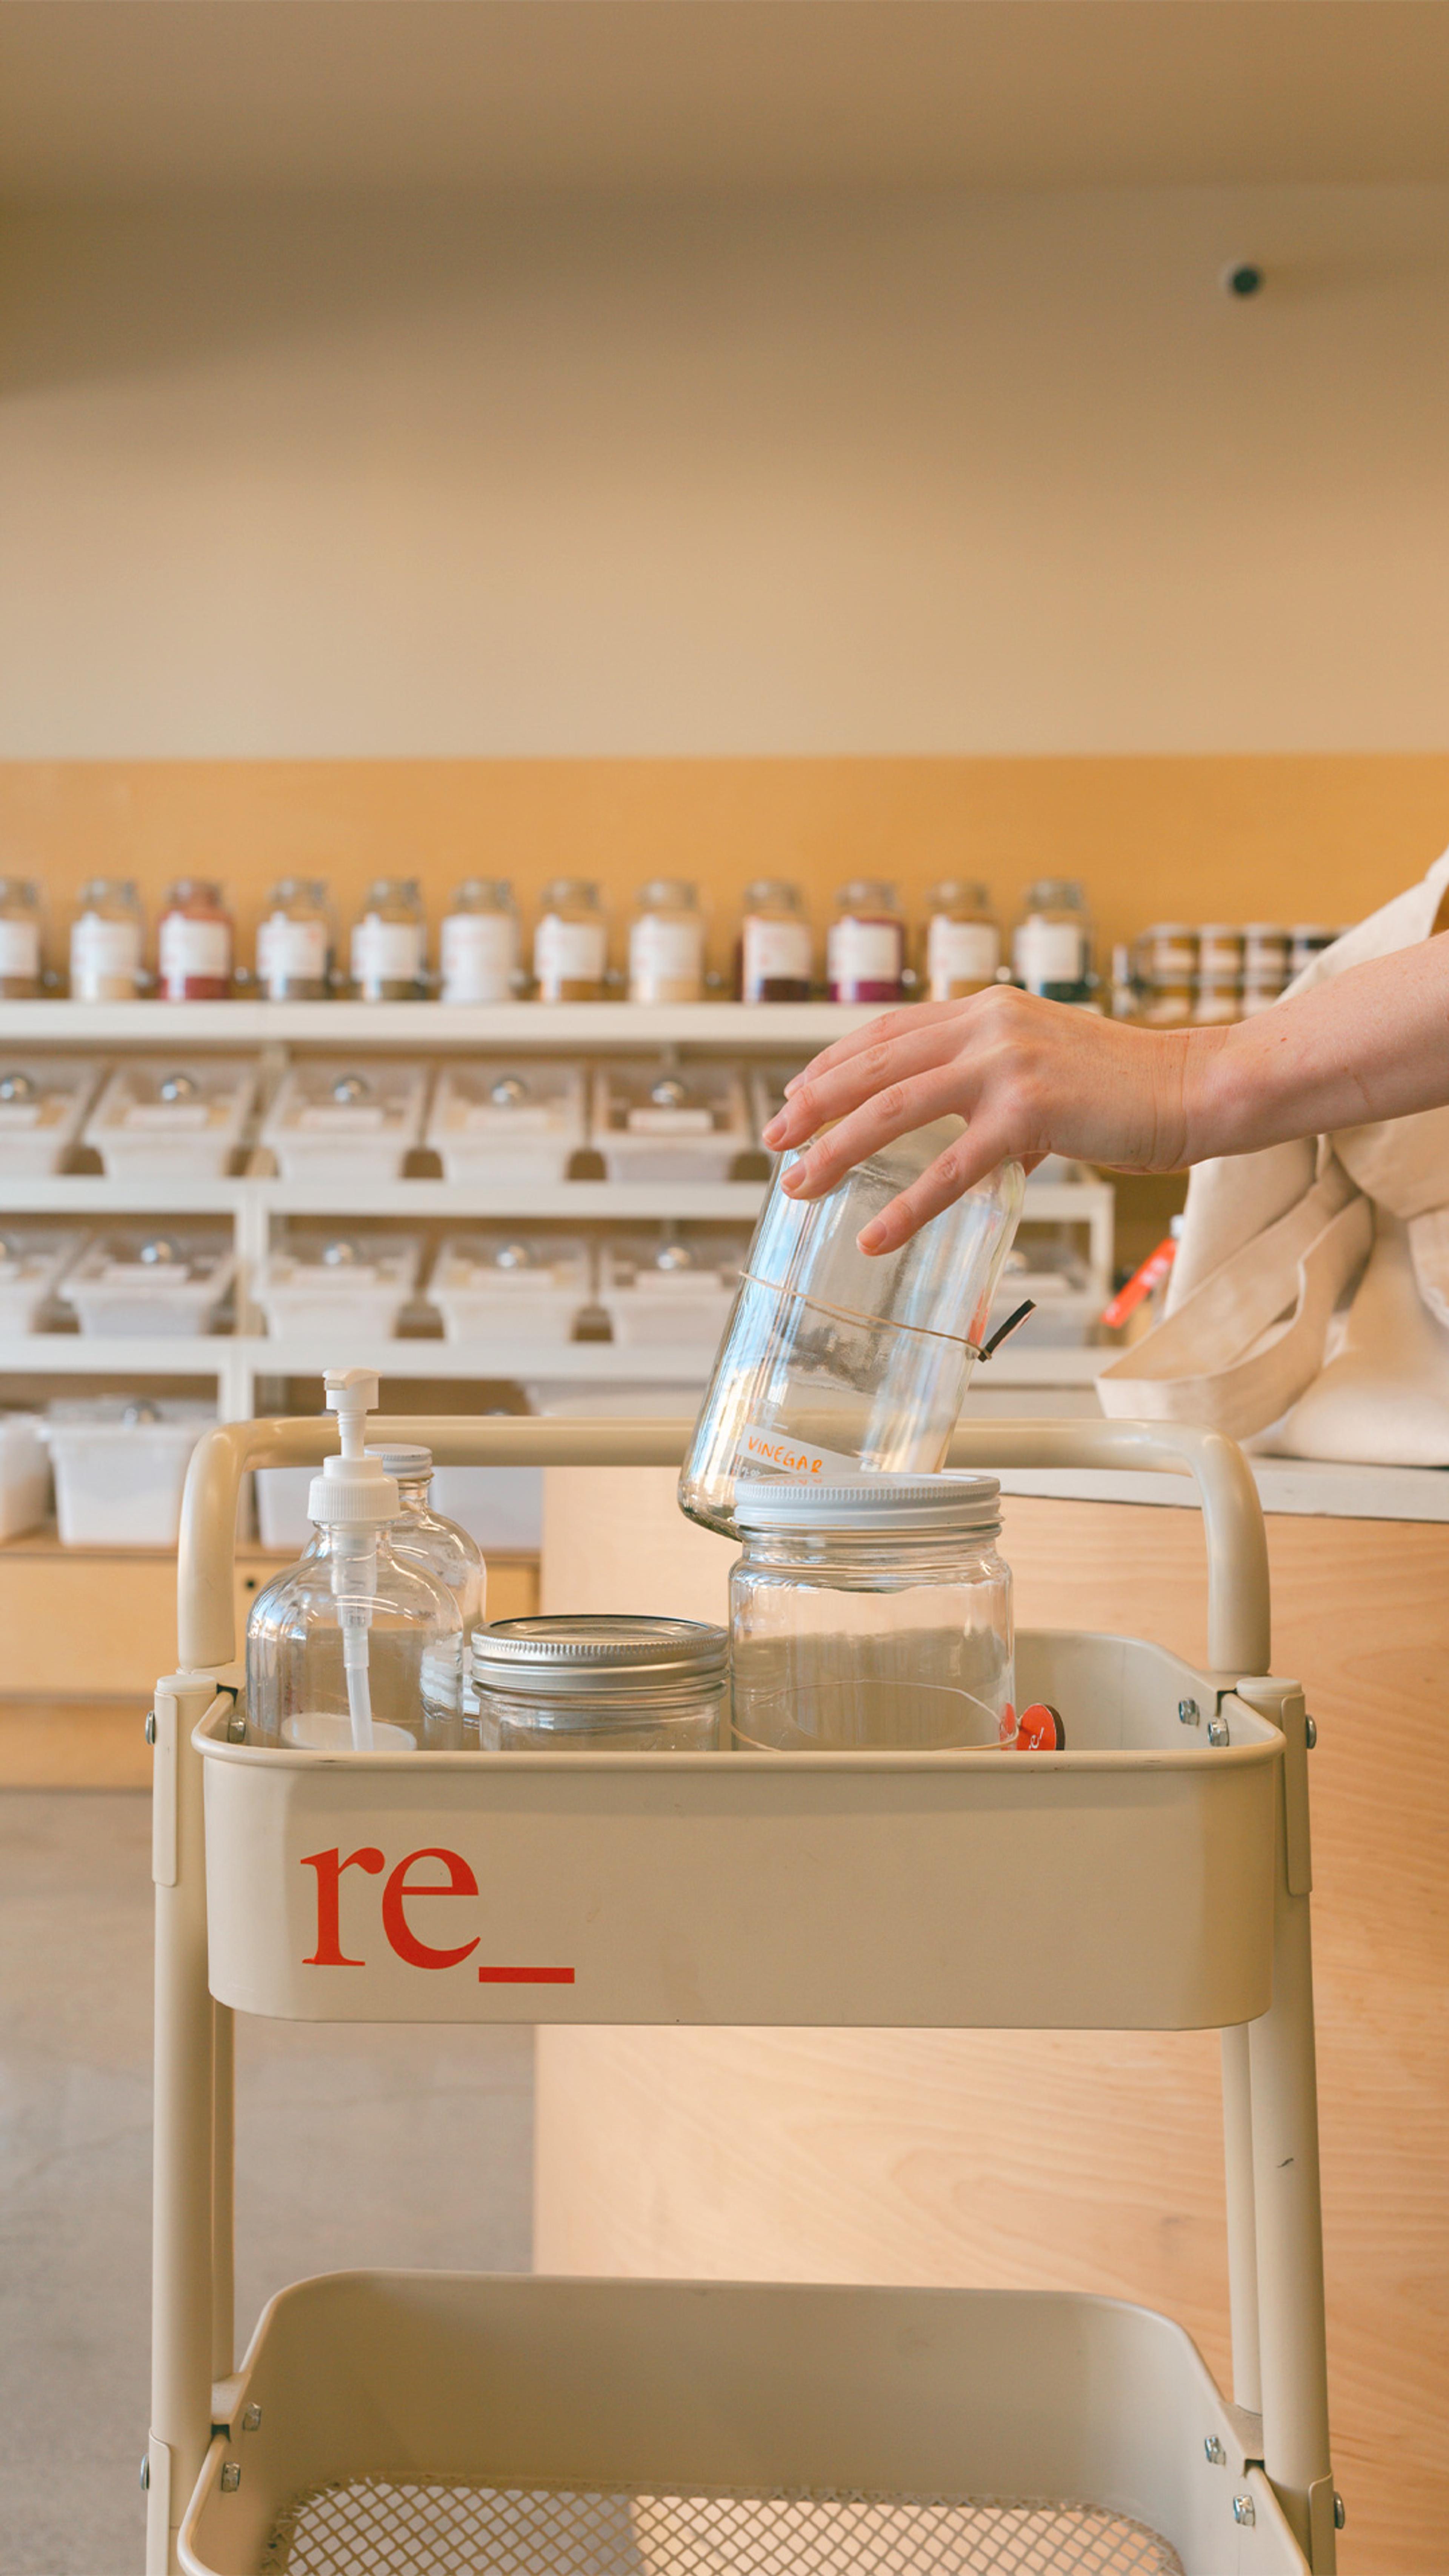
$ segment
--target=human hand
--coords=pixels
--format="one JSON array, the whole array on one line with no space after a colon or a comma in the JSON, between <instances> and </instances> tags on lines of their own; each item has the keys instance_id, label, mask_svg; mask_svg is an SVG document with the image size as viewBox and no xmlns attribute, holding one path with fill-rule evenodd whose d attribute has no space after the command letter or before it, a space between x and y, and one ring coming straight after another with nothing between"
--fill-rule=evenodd
<instances>
[{"instance_id":1,"label":"human hand","mask_svg":"<svg viewBox=\"0 0 1449 2576\"><path fill-rule=\"evenodd\" d=\"M1029 1168L1051 1151L1130 1171L1170 1171L1190 1158L1189 1053L1219 1038L1218 1031L1150 1032L999 985L963 1001L915 1006L886 1015L824 1049L787 1087L787 1105L765 1130L763 1141L773 1152L814 1141L781 1183L792 1197L818 1199L878 1147L952 1112L968 1126L860 1235L860 1248L871 1255L893 1251L1006 1157L1019 1157Z\"/></svg>"}]
</instances>

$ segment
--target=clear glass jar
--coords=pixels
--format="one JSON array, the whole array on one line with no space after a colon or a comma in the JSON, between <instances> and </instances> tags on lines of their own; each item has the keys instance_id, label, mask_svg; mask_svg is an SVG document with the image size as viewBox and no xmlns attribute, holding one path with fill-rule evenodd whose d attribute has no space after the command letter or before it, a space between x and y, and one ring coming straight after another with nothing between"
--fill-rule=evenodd
<instances>
[{"instance_id":1,"label":"clear glass jar","mask_svg":"<svg viewBox=\"0 0 1449 2576\"><path fill-rule=\"evenodd\" d=\"M1139 1015L1139 988L1135 972L1132 947L1125 942L1113 946L1111 957L1111 1016L1118 1021L1135 1022Z\"/></svg>"},{"instance_id":2,"label":"clear glass jar","mask_svg":"<svg viewBox=\"0 0 1449 2576\"><path fill-rule=\"evenodd\" d=\"M543 907L534 935L534 972L539 1000L548 1003L588 1002L602 999L607 965L608 932L597 883L565 877L551 882L543 891Z\"/></svg>"},{"instance_id":3,"label":"clear glass jar","mask_svg":"<svg viewBox=\"0 0 1449 2576\"><path fill-rule=\"evenodd\" d=\"M38 889L32 881L0 876L0 1000L37 998L41 990L41 919Z\"/></svg>"},{"instance_id":4,"label":"clear glass jar","mask_svg":"<svg viewBox=\"0 0 1449 2576\"><path fill-rule=\"evenodd\" d=\"M456 1598L441 1579L394 1545L392 1528L378 1528L365 1549L355 1547L350 1529L319 1525L304 1557L263 1588L248 1618L246 1654L248 1740L333 1753L354 1750L456 1750L464 1747L461 1705L461 1616ZM354 1709L355 1689L348 1668L348 1631L365 1633L369 1720L363 1740Z\"/></svg>"},{"instance_id":5,"label":"clear glass jar","mask_svg":"<svg viewBox=\"0 0 1449 2576\"><path fill-rule=\"evenodd\" d=\"M1216 981L1235 981L1241 978L1244 961L1244 931L1238 924L1203 924L1197 935L1197 970L1201 978Z\"/></svg>"},{"instance_id":6,"label":"clear glass jar","mask_svg":"<svg viewBox=\"0 0 1449 2576\"><path fill-rule=\"evenodd\" d=\"M440 930L441 1001L459 1005L491 1005L511 999L521 959L521 930L510 882L471 877L456 888Z\"/></svg>"},{"instance_id":7,"label":"clear glass jar","mask_svg":"<svg viewBox=\"0 0 1449 2576\"><path fill-rule=\"evenodd\" d=\"M720 1628L680 1619L598 1614L511 1619L477 1631L473 1643L473 1672L479 1706L480 1742L484 1750L595 1752L711 1751L720 1748L727 1682L727 1638Z\"/></svg>"},{"instance_id":8,"label":"clear glass jar","mask_svg":"<svg viewBox=\"0 0 1449 2576\"><path fill-rule=\"evenodd\" d=\"M730 1573L733 1738L742 1748L802 1751L997 1749L1015 1739L1011 1573L993 1544L1000 1531L999 1482L992 1477L939 1475L923 1478L889 1476L821 1487L741 1481L735 1510L744 1552Z\"/></svg>"},{"instance_id":9,"label":"clear glass jar","mask_svg":"<svg viewBox=\"0 0 1449 2576\"><path fill-rule=\"evenodd\" d=\"M138 999L144 973L144 918L134 881L94 879L81 888L78 913L71 927L69 957L71 998L88 1004Z\"/></svg>"},{"instance_id":10,"label":"clear glass jar","mask_svg":"<svg viewBox=\"0 0 1449 2576\"><path fill-rule=\"evenodd\" d=\"M1271 972L1258 976L1245 974L1241 989L1241 1017L1246 1018L1255 1016L1270 1008L1280 999L1285 988L1286 980L1282 973Z\"/></svg>"},{"instance_id":11,"label":"clear glass jar","mask_svg":"<svg viewBox=\"0 0 1449 2576\"><path fill-rule=\"evenodd\" d=\"M1166 986L1191 985L1199 971L1199 933L1189 925L1168 923L1151 926L1140 934L1136 946L1136 969L1143 981Z\"/></svg>"},{"instance_id":12,"label":"clear glass jar","mask_svg":"<svg viewBox=\"0 0 1449 2576\"><path fill-rule=\"evenodd\" d=\"M1325 925L1297 924L1291 928L1287 965L1290 979L1297 976L1326 949L1335 943L1342 934L1340 929Z\"/></svg>"},{"instance_id":13,"label":"clear glass jar","mask_svg":"<svg viewBox=\"0 0 1449 2576\"><path fill-rule=\"evenodd\" d=\"M1184 1027L1192 1021L1194 1006L1194 985L1191 979L1183 978L1172 982L1146 981L1142 990L1141 1018L1144 1025L1158 1029Z\"/></svg>"},{"instance_id":14,"label":"clear glass jar","mask_svg":"<svg viewBox=\"0 0 1449 2576\"><path fill-rule=\"evenodd\" d=\"M1025 893L1022 919L1013 933L1013 971L1022 988L1052 1000L1074 1003L1088 1000L1091 989L1092 955L1091 927L1083 889L1079 881L1045 879L1034 882Z\"/></svg>"},{"instance_id":15,"label":"clear glass jar","mask_svg":"<svg viewBox=\"0 0 1449 2576\"><path fill-rule=\"evenodd\" d=\"M683 880L656 879L640 887L629 935L629 998L633 1003L661 1005L694 1003L704 998L704 927L695 886Z\"/></svg>"},{"instance_id":16,"label":"clear glass jar","mask_svg":"<svg viewBox=\"0 0 1449 2576\"><path fill-rule=\"evenodd\" d=\"M232 992L234 926L224 903L220 885L214 881L183 878L169 887L158 926L158 991L161 999L172 1001L204 1001L228 998Z\"/></svg>"},{"instance_id":17,"label":"clear glass jar","mask_svg":"<svg viewBox=\"0 0 1449 2576\"><path fill-rule=\"evenodd\" d=\"M335 943L334 921L328 888L325 881L287 876L272 889L269 910L257 926L256 973L262 999L274 1002L327 1000L331 991Z\"/></svg>"},{"instance_id":18,"label":"clear glass jar","mask_svg":"<svg viewBox=\"0 0 1449 2576\"><path fill-rule=\"evenodd\" d=\"M362 914L353 928L351 944L351 977L359 999L371 1002L406 1001L424 997L426 973L426 923L418 881L379 879L371 885Z\"/></svg>"},{"instance_id":19,"label":"clear glass jar","mask_svg":"<svg viewBox=\"0 0 1449 2576\"><path fill-rule=\"evenodd\" d=\"M1285 926L1266 923L1245 924L1243 935L1243 970L1245 979L1263 986L1276 978L1280 986L1288 979L1290 939Z\"/></svg>"},{"instance_id":20,"label":"clear glass jar","mask_svg":"<svg viewBox=\"0 0 1449 2576\"><path fill-rule=\"evenodd\" d=\"M1205 976L1199 979L1195 992L1191 1016L1194 1024L1200 1026L1223 1026L1236 1023L1243 1015L1241 982L1236 978L1209 978Z\"/></svg>"},{"instance_id":21,"label":"clear glass jar","mask_svg":"<svg viewBox=\"0 0 1449 2576\"><path fill-rule=\"evenodd\" d=\"M826 1197L809 1203L789 1196L781 1184L799 1152L781 1158L762 1210L681 1476L680 1508L703 1525L735 1535L733 1504L736 1474L820 1480L833 1472L940 1470L987 1326L994 1291L1021 1213L1025 1179L1019 1162L1005 1161L893 1253L869 1257L858 1250L858 1233L963 1130L952 1116L894 1141L858 1166Z\"/></svg>"},{"instance_id":22,"label":"clear glass jar","mask_svg":"<svg viewBox=\"0 0 1449 2576\"><path fill-rule=\"evenodd\" d=\"M746 887L735 964L735 986L738 999L751 1004L804 1002L811 998L814 967L813 937L799 886L784 880L758 880Z\"/></svg>"},{"instance_id":23,"label":"clear glass jar","mask_svg":"<svg viewBox=\"0 0 1449 2576\"><path fill-rule=\"evenodd\" d=\"M950 880L939 883L931 891L921 955L921 975L926 997L933 1002L965 998L994 983L1002 958L1001 932L991 910L988 889L980 882Z\"/></svg>"},{"instance_id":24,"label":"clear glass jar","mask_svg":"<svg viewBox=\"0 0 1449 2576\"><path fill-rule=\"evenodd\" d=\"M366 1454L376 1459L397 1484L400 1510L388 1533L394 1554L420 1562L457 1597L465 1652L473 1631L485 1618L486 1572L480 1548L468 1532L433 1509L428 1498L435 1468L431 1451L420 1444L397 1444L370 1448Z\"/></svg>"},{"instance_id":25,"label":"clear glass jar","mask_svg":"<svg viewBox=\"0 0 1449 2576\"><path fill-rule=\"evenodd\" d=\"M889 1004L902 1000L906 937L894 886L883 880L858 879L841 888L835 897L836 915L827 934L827 980L830 1000L858 1004Z\"/></svg>"}]
</instances>

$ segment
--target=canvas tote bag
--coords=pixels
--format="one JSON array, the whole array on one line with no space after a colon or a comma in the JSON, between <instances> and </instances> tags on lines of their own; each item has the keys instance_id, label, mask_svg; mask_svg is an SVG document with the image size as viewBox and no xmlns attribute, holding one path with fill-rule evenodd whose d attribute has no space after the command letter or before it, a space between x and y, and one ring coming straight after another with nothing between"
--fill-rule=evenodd
<instances>
[{"instance_id":1,"label":"canvas tote bag","mask_svg":"<svg viewBox=\"0 0 1449 2576\"><path fill-rule=\"evenodd\" d=\"M1275 1453L1317 1459L1429 1466L1449 1465L1449 1107L1201 1164L1194 1170L1163 1323L1106 1369L1097 1383L1103 1410L1113 1416L1191 1420ZM1358 963L1411 944L1449 925L1448 852L1423 879L1322 953L1288 989L1296 994Z\"/></svg>"}]
</instances>

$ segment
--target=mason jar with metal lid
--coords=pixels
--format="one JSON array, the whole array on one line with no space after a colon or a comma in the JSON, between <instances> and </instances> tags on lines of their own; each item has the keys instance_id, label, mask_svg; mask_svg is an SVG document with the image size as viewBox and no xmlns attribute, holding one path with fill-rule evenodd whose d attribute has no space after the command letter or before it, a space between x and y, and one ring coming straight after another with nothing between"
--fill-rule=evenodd
<instances>
[{"instance_id":1,"label":"mason jar with metal lid","mask_svg":"<svg viewBox=\"0 0 1449 2576\"><path fill-rule=\"evenodd\" d=\"M829 1485L763 1480L737 1483L734 1506L744 1551L731 1572L731 1643L734 1737L740 1748L793 1751L994 1749L1015 1739L1011 1572L993 1545L1000 1531L1000 1486L993 1476L947 1474L877 1475Z\"/></svg>"},{"instance_id":2,"label":"mason jar with metal lid","mask_svg":"<svg viewBox=\"0 0 1449 2576\"><path fill-rule=\"evenodd\" d=\"M1201 979L1218 982L1238 980L1243 972L1244 948L1244 931L1241 925L1213 923L1203 925L1198 933L1198 952L1197 971Z\"/></svg>"},{"instance_id":3,"label":"mason jar with metal lid","mask_svg":"<svg viewBox=\"0 0 1449 2576\"><path fill-rule=\"evenodd\" d=\"M1150 926L1140 934L1137 944L1137 971L1145 981L1160 985L1190 984L1199 968L1199 934L1190 924L1168 923Z\"/></svg>"},{"instance_id":4,"label":"mason jar with metal lid","mask_svg":"<svg viewBox=\"0 0 1449 2576\"><path fill-rule=\"evenodd\" d=\"M472 1654L482 1750L649 1752L719 1749L727 1683L728 1645L724 1629L683 1619L637 1615L584 1614L525 1617L502 1621L474 1631Z\"/></svg>"},{"instance_id":5,"label":"mason jar with metal lid","mask_svg":"<svg viewBox=\"0 0 1449 2576\"><path fill-rule=\"evenodd\" d=\"M1200 1026L1221 1026L1233 1024L1243 1017L1242 986L1237 977L1209 978L1205 976L1198 980L1192 1011L1193 1022Z\"/></svg>"},{"instance_id":6,"label":"mason jar with metal lid","mask_svg":"<svg viewBox=\"0 0 1449 2576\"><path fill-rule=\"evenodd\" d=\"M1243 969L1245 980L1265 984L1276 975L1280 982L1288 980L1289 934L1285 926L1263 923L1250 923L1244 926Z\"/></svg>"}]
</instances>

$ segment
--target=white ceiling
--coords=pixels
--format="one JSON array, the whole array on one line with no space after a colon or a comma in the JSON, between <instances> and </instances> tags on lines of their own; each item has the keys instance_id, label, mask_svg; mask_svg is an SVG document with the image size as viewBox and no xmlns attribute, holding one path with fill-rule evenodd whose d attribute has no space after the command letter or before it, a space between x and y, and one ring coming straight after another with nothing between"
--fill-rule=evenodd
<instances>
[{"instance_id":1,"label":"white ceiling","mask_svg":"<svg viewBox=\"0 0 1449 2576\"><path fill-rule=\"evenodd\" d=\"M1026 186L1250 180L1449 179L1449 0L0 0L0 193L14 201L236 189L738 188L805 185Z\"/></svg>"}]
</instances>

